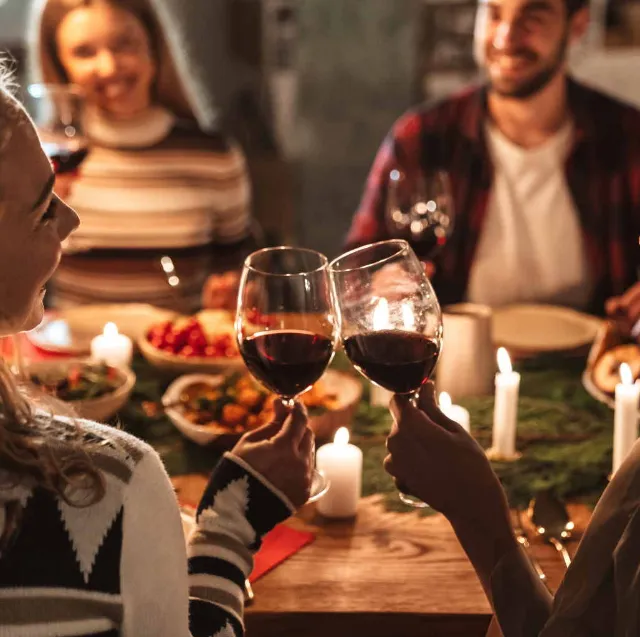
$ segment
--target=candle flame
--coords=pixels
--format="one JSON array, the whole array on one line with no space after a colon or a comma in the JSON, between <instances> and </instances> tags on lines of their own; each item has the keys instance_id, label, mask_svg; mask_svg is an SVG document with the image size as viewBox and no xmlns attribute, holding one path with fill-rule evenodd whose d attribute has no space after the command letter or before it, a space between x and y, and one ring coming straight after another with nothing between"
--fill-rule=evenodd
<instances>
[{"instance_id":1,"label":"candle flame","mask_svg":"<svg viewBox=\"0 0 640 637\"><path fill-rule=\"evenodd\" d=\"M337 431L334 437L334 443L343 446L349 444L349 430L345 427L340 427Z\"/></svg>"},{"instance_id":2,"label":"candle flame","mask_svg":"<svg viewBox=\"0 0 640 637\"><path fill-rule=\"evenodd\" d=\"M508 374L512 373L513 369L509 355L507 351L504 347L499 347L497 355L498 366L500 373L504 374Z\"/></svg>"},{"instance_id":3,"label":"candle flame","mask_svg":"<svg viewBox=\"0 0 640 637\"><path fill-rule=\"evenodd\" d=\"M412 304L408 302L403 302L401 306L401 311L403 319L404 327L407 330L411 330L415 329L416 324Z\"/></svg>"},{"instance_id":4,"label":"candle flame","mask_svg":"<svg viewBox=\"0 0 640 637\"><path fill-rule=\"evenodd\" d=\"M630 367L627 363L622 363L619 368L619 372L621 380L624 385L632 386L634 382L633 375L632 371Z\"/></svg>"},{"instance_id":5,"label":"candle flame","mask_svg":"<svg viewBox=\"0 0 640 637\"><path fill-rule=\"evenodd\" d=\"M113 337L118 335L119 334L118 329L116 324L112 322L108 322L104 327L103 334L106 337Z\"/></svg>"},{"instance_id":6,"label":"candle flame","mask_svg":"<svg viewBox=\"0 0 640 637\"><path fill-rule=\"evenodd\" d=\"M451 407L452 405L452 400L450 396L447 392L441 392L439 396L439 405L440 409L447 409Z\"/></svg>"},{"instance_id":7,"label":"candle flame","mask_svg":"<svg viewBox=\"0 0 640 637\"><path fill-rule=\"evenodd\" d=\"M390 325L388 301L384 298L380 298L373 313L373 327L374 331L390 329Z\"/></svg>"}]
</instances>

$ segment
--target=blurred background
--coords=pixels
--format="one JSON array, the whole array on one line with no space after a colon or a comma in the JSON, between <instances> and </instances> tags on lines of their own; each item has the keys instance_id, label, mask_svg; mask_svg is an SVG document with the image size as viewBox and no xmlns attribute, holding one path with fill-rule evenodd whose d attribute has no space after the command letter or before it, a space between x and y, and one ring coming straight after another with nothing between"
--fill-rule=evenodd
<instances>
[{"instance_id":1,"label":"blurred background","mask_svg":"<svg viewBox=\"0 0 640 637\"><path fill-rule=\"evenodd\" d=\"M393 121L407 108L423 100L444 97L477 77L472 44L476 0L254 0L189 0L173 3L177 28L182 29L199 73L205 78L220 122L240 141L248 157L254 189L255 213L272 241L298 242L333 255L339 251L377 148ZM576 76L640 106L640 0L592 0L591 32L572 59ZM25 58L30 0L0 0L0 49L11 53L22 82L29 81Z\"/></svg>"}]
</instances>

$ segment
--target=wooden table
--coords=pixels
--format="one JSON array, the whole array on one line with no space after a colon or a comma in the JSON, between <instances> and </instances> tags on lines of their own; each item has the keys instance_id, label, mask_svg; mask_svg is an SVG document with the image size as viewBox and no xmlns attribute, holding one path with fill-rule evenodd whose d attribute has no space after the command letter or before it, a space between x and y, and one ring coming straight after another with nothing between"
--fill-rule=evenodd
<instances>
[{"instance_id":1,"label":"wooden table","mask_svg":"<svg viewBox=\"0 0 640 637\"><path fill-rule=\"evenodd\" d=\"M315 532L316 540L256 582L253 587L256 599L245 615L250 637L343 637L484 636L491 617L491 610L478 581L448 522L440 514L420 519L416 513L401 514L386 512L374 496L360 501L357 518L351 522L328 522L316 514L315 505L309 505L287 523L297 529ZM557 588L564 571L562 560L553 548L533 541L534 553L547 575L552 589ZM196 501L206 482L201 476L182 476L173 479L179 496L190 501ZM589 515L585 507L573 506L569 510L578 530L585 527ZM578 542L571 542L570 552L574 553Z\"/></svg>"}]
</instances>

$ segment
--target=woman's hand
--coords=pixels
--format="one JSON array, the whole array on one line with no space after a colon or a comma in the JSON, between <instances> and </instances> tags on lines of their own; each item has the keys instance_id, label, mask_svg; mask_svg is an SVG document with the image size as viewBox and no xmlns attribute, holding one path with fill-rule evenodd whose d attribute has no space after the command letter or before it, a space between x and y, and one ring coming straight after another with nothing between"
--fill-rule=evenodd
<instances>
[{"instance_id":1,"label":"woman's hand","mask_svg":"<svg viewBox=\"0 0 640 637\"><path fill-rule=\"evenodd\" d=\"M275 414L272 422L243 436L231 452L240 458L258 472L287 497L296 508L305 504L310 495L313 466L314 434L307 426L308 418L303 404L297 403L291 413L281 401L274 402Z\"/></svg>"},{"instance_id":2,"label":"woman's hand","mask_svg":"<svg viewBox=\"0 0 640 637\"><path fill-rule=\"evenodd\" d=\"M211 275L206 282L203 290L202 299L202 304L205 309L225 309L235 311L240 280L240 272L230 271L220 275Z\"/></svg>"},{"instance_id":3,"label":"woman's hand","mask_svg":"<svg viewBox=\"0 0 640 637\"><path fill-rule=\"evenodd\" d=\"M390 453L384 461L385 468L395 480L399 489L422 500L448 518L484 583L488 583L492 569L503 554L517 546L511 529L508 503L505 494L482 449L473 438L456 423L445 416L437 407L433 383L429 383L422 388L418 408L405 396L394 395L390 408L396 424L386 443Z\"/></svg>"}]
</instances>

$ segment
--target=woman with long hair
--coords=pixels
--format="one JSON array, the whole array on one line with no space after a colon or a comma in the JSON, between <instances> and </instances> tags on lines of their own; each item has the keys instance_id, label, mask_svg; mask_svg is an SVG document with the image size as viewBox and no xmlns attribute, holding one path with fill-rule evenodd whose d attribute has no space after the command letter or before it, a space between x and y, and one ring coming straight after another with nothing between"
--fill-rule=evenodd
<instances>
[{"instance_id":1,"label":"woman with long hair","mask_svg":"<svg viewBox=\"0 0 640 637\"><path fill-rule=\"evenodd\" d=\"M85 97L85 127L91 150L70 190L69 200L83 221L55 278L52 302L59 307L80 303L143 302L187 312L199 307L202 288L209 273L239 268L245 255L254 249L250 180L244 155L238 144L216 125L216 111L201 78L199 61L191 58L189 43L173 19L169 0L37 0L31 12L30 63L32 77L48 84L71 84ZM161 261L166 255L172 258L181 285L169 285Z\"/></svg>"},{"instance_id":2,"label":"woman with long hair","mask_svg":"<svg viewBox=\"0 0 640 637\"><path fill-rule=\"evenodd\" d=\"M303 408L297 406L291 414L278 402L273 423L246 435L215 469L198 508L195 532L190 536L187 553L176 496L158 454L146 444L124 432L108 426L61 416L32 402L0 360L0 635L159 637L233 637L243 634L243 585L252 568L252 554L259 546L263 535L307 500L310 488L313 439ZM34 328L42 320L44 288L59 263L62 242L79 226L77 214L53 193L55 178L33 125L20 104L9 94L7 81L0 72L0 338Z\"/></svg>"}]
</instances>

